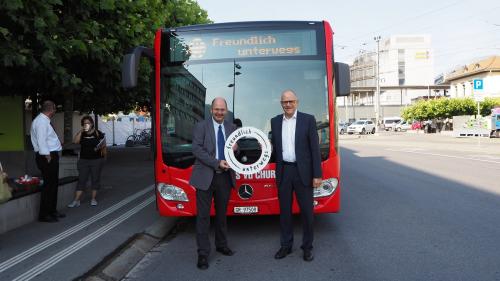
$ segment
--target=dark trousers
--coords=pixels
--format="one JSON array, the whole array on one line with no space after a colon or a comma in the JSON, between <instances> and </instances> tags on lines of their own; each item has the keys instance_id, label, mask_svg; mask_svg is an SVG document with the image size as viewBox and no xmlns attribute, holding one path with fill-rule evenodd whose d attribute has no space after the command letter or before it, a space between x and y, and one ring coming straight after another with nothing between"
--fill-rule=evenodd
<instances>
[{"instance_id":1,"label":"dark trousers","mask_svg":"<svg viewBox=\"0 0 500 281\"><path fill-rule=\"evenodd\" d=\"M293 247L293 224L292 213L293 191L295 193L300 209L303 227L302 249L312 249L313 237L313 192L312 181L310 186L304 186L300 179L298 171L296 166L288 165L284 165L282 179L278 190L278 194L280 206L280 213L281 247Z\"/></svg>"},{"instance_id":2,"label":"dark trousers","mask_svg":"<svg viewBox=\"0 0 500 281\"><path fill-rule=\"evenodd\" d=\"M104 158L99 158L97 159L79 159L77 163L77 167L79 174L78 182L76 190L79 191L84 191L85 187L90 178L91 184L91 190L99 190L101 186L100 181L102 168L103 168Z\"/></svg>"},{"instance_id":3,"label":"dark trousers","mask_svg":"<svg viewBox=\"0 0 500 281\"><path fill-rule=\"evenodd\" d=\"M43 180L43 184L41 192L41 199L40 204L39 219L53 214L57 212L58 181L59 175L59 157L58 152L50 152L51 160L49 163L44 155L36 154L36 163L39 170L41 171Z\"/></svg>"},{"instance_id":4,"label":"dark trousers","mask_svg":"<svg viewBox=\"0 0 500 281\"><path fill-rule=\"evenodd\" d=\"M231 187L230 182L230 176L228 172L218 174L214 174L211 184L208 190L196 190L196 201L197 208L196 227L198 254L208 256L210 252L210 242L209 238L210 220L210 211L212 200L214 197L215 214L215 243L216 247L223 247L227 246L227 223L226 216Z\"/></svg>"}]
</instances>

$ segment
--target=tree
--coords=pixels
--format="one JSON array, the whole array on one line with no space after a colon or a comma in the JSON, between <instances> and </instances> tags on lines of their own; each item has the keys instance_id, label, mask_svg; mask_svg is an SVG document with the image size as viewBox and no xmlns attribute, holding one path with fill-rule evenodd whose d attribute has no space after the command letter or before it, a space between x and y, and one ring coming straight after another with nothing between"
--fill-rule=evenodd
<instances>
[{"instance_id":1,"label":"tree","mask_svg":"<svg viewBox=\"0 0 500 281\"><path fill-rule=\"evenodd\" d=\"M451 99L438 99L434 100L420 101L413 105L402 110L402 117L406 120L417 120L421 121L436 118L449 118L454 116L467 115L477 115L477 104L472 98L453 98ZM491 109L496 106L500 106L500 98L486 98L485 101L480 103L480 112L483 117L491 114Z\"/></svg>"},{"instance_id":2,"label":"tree","mask_svg":"<svg viewBox=\"0 0 500 281\"><path fill-rule=\"evenodd\" d=\"M210 22L205 11L193 0L69 0L65 1L57 0L36 1L32 0L4 0L0 8L0 54L1 95L34 95L38 93L45 98L52 98L60 105L64 99L66 113L72 113L73 109L85 112L93 111L99 114L132 108L136 103L150 102L149 83L141 83L142 87L132 91L124 91L120 86L121 75L120 65L123 54L131 48L139 45L152 46L154 33L161 26L176 26ZM147 81L151 69L145 65L141 74L141 81ZM72 137L66 135L71 130L65 127L65 141Z\"/></svg>"}]
</instances>

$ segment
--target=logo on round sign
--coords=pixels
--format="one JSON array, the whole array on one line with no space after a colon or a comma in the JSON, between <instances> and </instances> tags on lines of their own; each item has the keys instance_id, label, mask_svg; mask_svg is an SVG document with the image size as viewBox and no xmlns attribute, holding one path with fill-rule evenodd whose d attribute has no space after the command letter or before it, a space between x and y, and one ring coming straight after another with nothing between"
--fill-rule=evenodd
<instances>
[{"instance_id":1,"label":"logo on round sign","mask_svg":"<svg viewBox=\"0 0 500 281\"><path fill-rule=\"evenodd\" d=\"M252 127L241 127L233 132L226 140L224 154L229 166L236 172L240 174L244 174L248 175L256 173L262 170L268 163L270 159L272 150L270 142L266 135L260 130L256 128ZM244 164L239 162L236 158L233 150L233 146L237 143L238 140L245 137L248 138L252 138L256 139L259 143L261 147L262 151L260 157L255 163L251 164Z\"/></svg>"}]
</instances>

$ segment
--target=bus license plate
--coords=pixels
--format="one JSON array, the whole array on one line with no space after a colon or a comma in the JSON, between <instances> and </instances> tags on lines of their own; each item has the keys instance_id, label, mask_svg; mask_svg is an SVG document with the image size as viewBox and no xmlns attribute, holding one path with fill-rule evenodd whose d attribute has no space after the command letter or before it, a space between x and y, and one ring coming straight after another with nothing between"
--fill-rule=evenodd
<instances>
[{"instance_id":1,"label":"bus license plate","mask_svg":"<svg viewBox=\"0 0 500 281\"><path fill-rule=\"evenodd\" d=\"M234 207L234 213L237 214L251 214L258 213L258 207L256 206L246 206L242 207Z\"/></svg>"}]
</instances>

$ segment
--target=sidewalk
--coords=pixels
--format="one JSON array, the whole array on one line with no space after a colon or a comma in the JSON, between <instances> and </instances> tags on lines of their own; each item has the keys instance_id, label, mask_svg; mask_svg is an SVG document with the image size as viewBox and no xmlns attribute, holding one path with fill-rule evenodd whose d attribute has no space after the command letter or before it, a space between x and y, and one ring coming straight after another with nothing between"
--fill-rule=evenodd
<instances>
[{"instance_id":1,"label":"sidewalk","mask_svg":"<svg viewBox=\"0 0 500 281\"><path fill-rule=\"evenodd\" d=\"M16 228L0 235L0 280L10 280L14 277L37 265L45 259L53 259L62 252L67 251L80 239L89 240L104 226L111 225L121 217L141 205L146 206L129 216L127 220L103 232L103 236L64 259L55 264L55 268L47 269L43 276L52 280L61 280L57 274L61 274L71 279L81 276L103 261L109 259L111 254L131 239L146 235L150 247L153 241L160 238L163 234L155 234L158 228L165 228L166 222L170 223L175 220L160 217L155 209L154 198L154 173L152 156L150 148L142 147L126 148L122 146L108 148L108 156L102 174L102 187L97 196L98 206L90 206L90 191L86 191L79 208L71 208L63 207L58 210L67 215L56 223L44 223L35 221ZM76 227L79 231L71 231L72 234L63 235L64 239L54 239ZM21 259L16 258L27 251L36 253ZM160 225L152 230L147 229L153 225ZM48 247L41 246L52 240ZM75 263L75 259L81 258L81 262ZM139 239L137 243L145 242ZM148 249L142 247L140 251ZM79 228L82 223L86 224ZM143 202L150 202L145 205Z\"/></svg>"}]
</instances>

